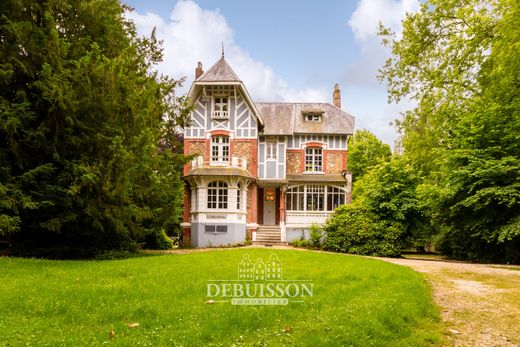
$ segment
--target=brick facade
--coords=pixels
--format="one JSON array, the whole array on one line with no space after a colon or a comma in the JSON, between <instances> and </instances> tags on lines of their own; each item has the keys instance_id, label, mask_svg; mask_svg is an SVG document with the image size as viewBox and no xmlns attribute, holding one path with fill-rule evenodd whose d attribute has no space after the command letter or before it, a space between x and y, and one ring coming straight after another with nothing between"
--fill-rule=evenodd
<instances>
[{"instance_id":1,"label":"brick facade","mask_svg":"<svg viewBox=\"0 0 520 347\"><path fill-rule=\"evenodd\" d=\"M247 159L248 170L253 176L257 176L258 167L257 158L257 140L232 140L231 146L232 156L236 156L240 159Z\"/></svg>"}]
</instances>

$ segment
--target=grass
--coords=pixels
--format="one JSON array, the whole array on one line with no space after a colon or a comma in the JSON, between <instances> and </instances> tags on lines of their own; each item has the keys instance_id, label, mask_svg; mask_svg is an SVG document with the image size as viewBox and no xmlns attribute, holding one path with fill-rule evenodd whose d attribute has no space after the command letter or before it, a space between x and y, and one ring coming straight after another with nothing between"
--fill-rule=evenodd
<instances>
[{"instance_id":1,"label":"grass","mask_svg":"<svg viewBox=\"0 0 520 347\"><path fill-rule=\"evenodd\" d=\"M285 250L247 249L201 252L104 261L57 261L9 258L0 258L0 345L75 346L95 345L126 346L146 345L157 346L229 346L233 345L276 346L424 346L440 344L441 332L438 310L433 303L429 286L421 275L409 269L373 259L339 254ZM275 252L283 265L284 279L311 279L314 284L314 296L302 303L291 303L286 306L235 306L228 303L206 304L206 282L213 279L237 279L237 264L246 252L253 260L260 257L266 260ZM128 329L128 323L140 323L138 328ZM113 329L115 337L108 337Z\"/></svg>"}]
</instances>

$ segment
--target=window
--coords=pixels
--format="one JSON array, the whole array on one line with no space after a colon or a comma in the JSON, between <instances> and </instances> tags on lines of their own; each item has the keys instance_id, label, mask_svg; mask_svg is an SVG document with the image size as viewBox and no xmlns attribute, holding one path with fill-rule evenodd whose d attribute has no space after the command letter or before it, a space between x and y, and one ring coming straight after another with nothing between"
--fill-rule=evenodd
<instances>
[{"instance_id":1,"label":"window","mask_svg":"<svg viewBox=\"0 0 520 347\"><path fill-rule=\"evenodd\" d=\"M324 211L324 206L325 186L321 185L307 185L306 204L306 211Z\"/></svg>"},{"instance_id":2,"label":"window","mask_svg":"<svg viewBox=\"0 0 520 347\"><path fill-rule=\"evenodd\" d=\"M266 143L266 159L269 160L276 160L277 156L277 143L274 141L270 141Z\"/></svg>"},{"instance_id":3,"label":"window","mask_svg":"<svg viewBox=\"0 0 520 347\"><path fill-rule=\"evenodd\" d=\"M241 185L239 182L237 185L237 210L240 210L241 206L241 200L240 202L241 194Z\"/></svg>"},{"instance_id":4,"label":"window","mask_svg":"<svg viewBox=\"0 0 520 347\"><path fill-rule=\"evenodd\" d=\"M346 203L346 192L344 188L332 186L320 185L302 185L290 188L286 192L286 207L287 211L332 211L339 206Z\"/></svg>"},{"instance_id":5,"label":"window","mask_svg":"<svg viewBox=\"0 0 520 347\"><path fill-rule=\"evenodd\" d=\"M319 114L305 114L305 121L308 122L321 122L321 115Z\"/></svg>"},{"instance_id":6,"label":"window","mask_svg":"<svg viewBox=\"0 0 520 347\"><path fill-rule=\"evenodd\" d=\"M224 182L217 181L219 182L211 182L208 186L208 192L207 196L208 198L207 205L208 209L227 209L228 201L228 193L227 184Z\"/></svg>"},{"instance_id":7,"label":"window","mask_svg":"<svg viewBox=\"0 0 520 347\"><path fill-rule=\"evenodd\" d=\"M214 100L214 107L213 118L225 119L229 118L228 105L228 98L226 97L215 97Z\"/></svg>"},{"instance_id":8,"label":"window","mask_svg":"<svg viewBox=\"0 0 520 347\"><path fill-rule=\"evenodd\" d=\"M287 210L298 211L303 211L304 209L304 190L305 186L301 185L296 187L290 188L286 191L286 205Z\"/></svg>"},{"instance_id":9,"label":"window","mask_svg":"<svg viewBox=\"0 0 520 347\"><path fill-rule=\"evenodd\" d=\"M227 226L225 225L205 225L205 232L210 232L214 233L217 232L227 232Z\"/></svg>"},{"instance_id":10,"label":"window","mask_svg":"<svg viewBox=\"0 0 520 347\"><path fill-rule=\"evenodd\" d=\"M327 211L333 211L339 206L345 204L345 191L337 187L330 186L328 187L327 188Z\"/></svg>"},{"instance_id":11,"label":"window","mask_svg":"<svg viewBox=\"0 0 520 347\"><path fill-rule=\"evenodd\" d=\"M229 162L229 154L230 150L229 141L229 137L223 136L212 137L211 156L211 161L215 163L224 163Z\"/></svg>"},{"instance_id":12,"label":"window","mask_svg":"<svg viewBox=\"0 0 520 347\"><path fill-rule=\"evenodd\" d=\"M305 171L308 172L321 172L323 171L322 164L322 149L320 148L308 148L306 149L305 158Z\"/></svg>"}]
</instances>

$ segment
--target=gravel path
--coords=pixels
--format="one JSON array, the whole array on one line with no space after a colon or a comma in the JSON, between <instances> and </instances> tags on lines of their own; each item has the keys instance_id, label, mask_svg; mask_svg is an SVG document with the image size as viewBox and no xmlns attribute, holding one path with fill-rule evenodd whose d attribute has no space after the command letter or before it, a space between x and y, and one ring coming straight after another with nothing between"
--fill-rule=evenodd
<instances>
[{"instance_id":1,"label":"gravel path","mask_svg":"<svg viewBox=\"0 0 520 347\"><path fill-rule=\"evenodd\" d=\"M415 270L424 274L433 287L433 292L436 303L441 307L441 315L446 327L447 343L454 346L520 346L520 266L487 265L456 262L407 259L398 259L378 258L399 265L408 266Z\"/></svg>"}]
</instances>

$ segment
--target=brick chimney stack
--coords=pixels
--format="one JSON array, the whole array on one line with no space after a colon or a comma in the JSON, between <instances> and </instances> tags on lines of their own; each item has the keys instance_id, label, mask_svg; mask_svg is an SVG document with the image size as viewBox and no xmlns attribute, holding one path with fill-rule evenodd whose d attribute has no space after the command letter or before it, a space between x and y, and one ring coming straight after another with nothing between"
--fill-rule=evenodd
<instances>
[{"instance_id":1,"label":"brick chimney stack","mask_svg":"<svg viewBox=\"0 0 520 347\"><path fill-rule=\"evenodd\" d=\"M197 66L195 70L195 79L197 79L204 74L204 72L202 68L202 63L199 61L197 64Z\"/></svg>"},{"instance_id":2,"label":"brick chimney stack","mask_svg":"<svg viewBox=\"0 0 520 347\"><path fill-rule=\"evenodd\" d=\"M341 108L341 92L339 88L339 85L336 83L334 87L333 96L333 103L337 108Z\"/></svg>"}]
</instances>

